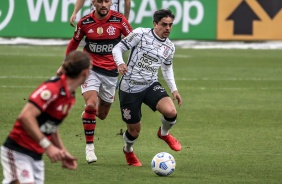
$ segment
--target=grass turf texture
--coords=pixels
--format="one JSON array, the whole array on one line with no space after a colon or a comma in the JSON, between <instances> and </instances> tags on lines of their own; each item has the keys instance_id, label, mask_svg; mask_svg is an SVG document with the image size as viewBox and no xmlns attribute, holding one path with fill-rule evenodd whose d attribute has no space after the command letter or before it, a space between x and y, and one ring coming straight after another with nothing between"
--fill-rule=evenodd
<instances>
[{"instance_id":1,"label":"grass turf texture","mask_svg":"<svg viewBox=\"0 0 282 184\"><path fill-rule=\"evenodd\" d=\"M93 183L158 183L162 182L171 183L217 183L245 183L281 183L282 179L282 130L281 119L282 99L281 95L282 89L282 50L202 50L182 49L178 48L174 60L174 66L175 76L179 91L183 99L183 104L181 108L177 108L178 112L177 123L170 132L182 143L183 149L179 152L174 152L162 141L157 138L157 131L160 124L160 113L153 113L147 106L143 106L142 111L143 116L141 134L135 145L135 152L144 166L138 168L127 166L122 150L123 144L122 136L118 135L121 129L125 130L126 126L121 119L118 103L118 96L114 103L107 119L103 121L97 119L97 128L95 132L95 144L98 160L95 164L88 165L85 160L85 144L82 123L80 119L84 104L78 88L77 93L77 103L72 110L69 116L59 128L61 136L70 153L78 157L78 169L74 171L61 169L59 163L53 164L44 155L46 176L45 184L78 183L84 184ZM25 103L31 91L42 81L55 74L64 57L65 46L0 46L0 136L0 142L2 143L11 129L15 119ZM170 177L160 177L154 174L150 167L151 160L155 154L162 151L169 152L176 158L176 170ZM163 79L160 74L160 80L167 89ZM0 179L4 178L0 167Z\"/></svg>"}]
</instances>

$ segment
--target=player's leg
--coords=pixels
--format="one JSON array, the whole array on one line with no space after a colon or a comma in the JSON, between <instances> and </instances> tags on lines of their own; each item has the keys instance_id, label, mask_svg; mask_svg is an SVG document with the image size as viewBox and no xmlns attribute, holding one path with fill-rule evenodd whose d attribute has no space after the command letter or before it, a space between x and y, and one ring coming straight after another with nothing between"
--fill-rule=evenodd
<instances>
[{"instance_id":1,"label":"player's leg","mask_svg":"<svg viewBox=\"0 0 282 184\"><path fill-rule=\"evenodd\" d=\"M110 110L112 103L107 102L102 99L99 97L98 96L98 101L97 106L98 104L97 111L97 117L102 120L104 120L107 116Z\"/></svg>"},{"instance_id":2,"label":"player's leg","mask_svg":"<svg viewBox=\"0 0 282 184\"><path fill-rule=\"evenodd\" d=\"M124 146L123 151L125 155L128 165L135 166L142 166L141 162L138 159L135 154L133 150L133 146L139 135L141 128L141 123L139 122L132 124L128 124L127 122L127 129L123 135L124 142Z\"/></svg>"},{"instance_id":3,"label":"player's leg","mask_svg":"<svg viewBox=\"0 0 282 184\"><path fill-rule=\"evenodd\" d=\"M97 117L99 117L99 119L104 120L107 116L110 110L111 106L111 105L114 101L114 98L116 90L116 83L118 79L118 77L114 77L106 76L99 74L97 74L101 83L99 91L99 96L98 101L99 99L97 110Z\"/></svg>"},{"instance_id":4,"label":"player's leg","mask_svg":"<svg viewBox=\"0 0 282 184\"><path fill-rule=\"evenodd\" d=\"M176 124L177 112L173 103L172 99L169 97L165 97L161 99L160 99L157 105L157 109L162 115L161 120L162 124L158 132L158 136L159 138L164 140L170 147L171 149L175 151L179 151L182 149L181 145L177 139L175 138L170 134L169 135L169 130Z\"/></svg>"},{"instance_id":5,"label":"player's leg","mask_svg":"<svg viewBox=\"0 0 282 184\"><path fill-rule=\"evenodd\" d=\"M141 110L142 98L143 94L141 93L131 94L133 93L126 93L120 90L119 92L120 104L120 108L122 116L123 121L127 123L127 129L123 135L124 143L123 151L125 155L128 165L137 166L142 166L141 162L138 159L135 154L133 150L133 146L139 135L141 128L141 122L140 124L141 116Z\"/></svg>"},{"instance_id":6,"label":"player's leg","mask_svg":"<svg viewBox=\"0 0 282 184\"><path fill-rule=\"evenodd\" d=\"M90 74L81 88L85 103L85 108L82 114L82 120L84 129L86 144L85 153L86 151L86 159L88 163L92 163L98 160L95 154L94 140L94 136L96 127L96 114L97 110L96 108L99 89L99 87L101 83L96 75L93 71L90 71Z\"/></svg>"},{"instance_id":7,"label":"player's leg","mask_svg":"<svg viewBox=\"0 0 282 184\"><path fill-rule=\"evenodd\" d=\"M172 100L169 96L166 91L161 85L158 81L151 86L149 88L144 100L144 103L147 105L154 111L158 110L162 115L161 120L162 124L158 131L158 134L157 134L159 138L164 140L170 147L172 149L176 151L180 151L181 150L181 146L179 142L174 137L169 134L169 131L172 127L176 123L177 113L176 109Z\"/></svg>"}]
</instances>

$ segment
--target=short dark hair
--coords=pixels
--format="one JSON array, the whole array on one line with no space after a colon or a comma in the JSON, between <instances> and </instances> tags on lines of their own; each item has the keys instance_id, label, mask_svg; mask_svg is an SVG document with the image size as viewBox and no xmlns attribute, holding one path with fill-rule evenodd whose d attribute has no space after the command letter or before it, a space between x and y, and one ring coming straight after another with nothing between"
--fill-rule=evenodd
<instances>
[{"instance_id":1,"label":"short dark hair","mask_svg":"<svg viewBox=\"0 0 282 184\"><path fill-rule=\"evenodd\" d=\"M175 15L170 11L172 10L166 9L161 9L159 10L158 10L154 13L153 18L153 22L157 23L163 18L167 17L171 17L173 20L175 17Z\"/></svg>"},{"instance_id":2,"label":"short dark hair","mask_svg":"<svg viewBox=\"0 0 282 184\"><path fill-rule=\"evenodd\" d=\"M90 66L90 57L87 53L80 51L71 51L66 57L64 62L62 66L64 71L65 75L71 78L75 78L79 76L79 75L84 69L88 69Z\"/></svg>"}]
</instances>

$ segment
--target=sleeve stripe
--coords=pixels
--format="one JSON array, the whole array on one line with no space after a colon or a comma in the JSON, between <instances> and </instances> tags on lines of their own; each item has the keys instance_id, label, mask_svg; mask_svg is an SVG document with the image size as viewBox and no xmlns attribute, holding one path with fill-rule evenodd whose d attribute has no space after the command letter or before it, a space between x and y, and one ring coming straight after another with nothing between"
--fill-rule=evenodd
<instances>
[{"instance_id":1,"label":"sleeve stripe","mask_svg":"<svg viewBox=\"0 0 282 184\"><path fill-rule=\"evenodd\" d=\"M42 108L33 101L32 102L29 98L28 102L29 102L35 106L42 112Z\"/></svg>"},{"instance_id":2,"label":"sleeve stripe","mask_svg":"<svg viewBox=\"0 0 282 184\"><path fill-rule=\"evenodd\" d=\"M130 50L130 49L124 41L122 39L121 43L129 50Z\"/></svg>"}]
</instances>

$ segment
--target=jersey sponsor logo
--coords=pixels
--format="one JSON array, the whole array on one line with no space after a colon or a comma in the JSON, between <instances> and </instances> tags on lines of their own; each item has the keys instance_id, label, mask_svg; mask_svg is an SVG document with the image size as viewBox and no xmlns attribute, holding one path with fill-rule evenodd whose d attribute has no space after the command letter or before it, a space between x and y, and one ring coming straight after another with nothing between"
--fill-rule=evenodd
<instances>
[{"instance_id":1,"label":"jersey sponsor logo","mask_svg":"<svg viewBox=\"0 0 282 184\"><path fill-rule=\"evenodd\" d=\"M89 46L89 50L90 48L91 52L96 53L111 53L114 46L114 44L104 44L90 43Z\"/></svg>"},{"instance_id":2,"label":"jersey sponsor logo","mask_svg":"<svg viewBox=\"0 0 282 184\"><path fill-rule=\"evenodd\" d=\"M142 60L147 63L152 64L152 62L158 62L158 59L151 56L145 53L143 53L143 57L141 57Z\"/></svg>"},{"instance_id":3,"label":"jersey sponsor logo","mask_svg":"<svg viewBox=\"0 0 282 184\"><path fill-rule=\"evenodd\" d=\"M151 81L142 82L131 80L128 82L132 85L148 85Z\"/></svg>"},{"instance_id":4,"label":"jersey sponsor logo","mask_svg":"<svg viewBox=\"0 0 282 184\"><path fill-rule=\"evenodd\" d=\"M55 122L48 120L40 126L40 129L42 133L47 134L52 134L56 132L58 128L58 127Z\"/></svg>"},{"instance_id":5,"label":"jersey sponsor logo","mask_svg":"<svg viewBox=\"0 0 282 184\"><path fill-rule=\"evenodd\" d=\"M87 19L82 21L82 23L83 25L88 24L95 22L92 18L87 18Z\"/></svg>"},{"instance_id":6,"label":"jersey sponsor logo","mask_svg":"<svg viewBox=\"0 0 282 184\"><path fill-rule=\"evenodd\" d=\"M112 15L108 21L109 22L121 22L122 20L123 19L113 16Z\"/></svg>"},{"instance_id":7,"label":"jersey sponsor logo","mask_svg":"<svg viewBox=\"0 0 282 184\"><path fill-rule=\"evenodd\" d=\"M158 70L158 68L150 66L151 65L142 62L138 62L137 65L138 67L146 70L151 72L156 73Z\"/></svg>"},{"instance_id":8,"label":"jersey sponsor logo","mask_svg":"<svg viewBox=\"0 0 282 184\"><path fill-rule=\"evenodd\" d=\"M124 21L122 24L124 28L125 28L127 33L128 33L132 32L130 31L128 26Z\"/></svg>"},{"instance_id":9,"label":"jersey sponsor logo","mask_svg":"<svg viewBox=\"0 0 282 184\"><path fill-rule=\"evenodd\" d=\"M154 73L156 73L158 71L158 67L156 67L150 66L154 63L153 62L157 63L158 61L159 60L155 58L146 54L147 53L143 53L143 54L140 59L137 63L137 65L138 67Z\"/></svg>"},{"instance_id":10,"label":"jersey sponsor logo","mask_svg":"<svg viewBox=\"0 0 282 184\"><path fill-rule=\"evenodd\" d=\"M51 98L51 92L48 90L43 90L40 94L40 96L42 99L47 101L48 100Z\"/></svg>"},{"instance_id":11,"label":"jersey sponsor logo","mask_svg":"<svg viewBox=\"0 0 282 184\"><path fill-rule=\"evenodd\" d=\"M112 26L109 26L107 29L107 33L110 35L115 35L115 32L116 28Z\"/></svg>"},{"instance_id":12,"label":"jersey sponsor logo","mask_svg":"<svg viewBox=\"0 0 282 184\"><path fill-rule=\"evenodd\" d=\"M123 111L123 117L128 120L131 119L130 111L131 112L130 110L126 108L126 109L121 110Z\"/></svg>"},{"instance_id":13,"label":"jersey sponsor logo","mask_svg":"<svg viewBox=\"0 0 282 184\"><path fill-rule=\"evenodd\" d=\"M97 29L97 33L100 35L103 34L103 28L102 27L98 27Z\"/></svg>"},{"instance_id":14,"label":"jersey sponsor logo","mask_svg":"<svg viewBox=\"0 0 282 184\"><path fill-rule=\"evenodd\" d=\"M43 109L46 109L50 103L57 99L58 95L56 94L50 98L43 106Z\"/></svg>"}]
</instances>

